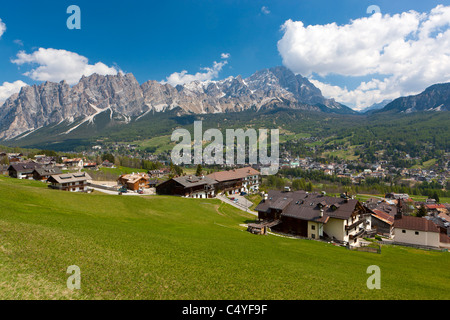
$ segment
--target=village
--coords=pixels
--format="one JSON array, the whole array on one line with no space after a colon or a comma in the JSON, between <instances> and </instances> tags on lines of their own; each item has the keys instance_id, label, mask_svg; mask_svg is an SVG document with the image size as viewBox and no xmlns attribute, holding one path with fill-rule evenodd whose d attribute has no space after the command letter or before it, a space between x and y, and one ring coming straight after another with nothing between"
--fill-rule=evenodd
<instances>
[{"instance_id":1,"label":"village","mask_svg":"<svg viewBox=\"0 0 450 320\"><path fill-rule=\"evenodd\" d=\"M94 181L87 170L98 170L98 167L115 168L112 162L105 160L99 165L83 158L72 158L62 157L59 164L54 157L35 155L33 159L26 159L19 153L2 153L0 156L8 157L9 165L2 165L2 174L18 179L32 179L47 183L49 188L68 192L101 192L113 195L165 195L199 199L216 198L255 216L255 221L245 226L250 233L263 235L272 234L328 242L351 248L364 248L374 243L403 245L426 249L445 250L450 249L450 203L439 203L435 199L429 198L424 201L415 201L407 194L393 193L361 199L357 195L345 193L329 195L325 192L310 192L303 190L292 190L288 185L282 190L261 190L262 175L258 169L250 166L212 172L206 175L202 172L173 175L168 167L152 170L122 174L113 181ZM305 159L288 164L293 167L311 168L314 164ZM247 195L256 195L256 204L248 200ZM382 168L375 168L374 172L382 172ZM326 170L340 170L327 166Z\"/></svg>"}]
</instances>

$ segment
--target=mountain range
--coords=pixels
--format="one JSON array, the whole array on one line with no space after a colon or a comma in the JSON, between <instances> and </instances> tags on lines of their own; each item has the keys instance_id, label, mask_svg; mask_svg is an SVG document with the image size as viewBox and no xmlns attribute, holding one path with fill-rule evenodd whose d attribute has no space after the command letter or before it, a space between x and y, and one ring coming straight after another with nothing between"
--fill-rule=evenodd
<instances>
[{"instance_id":1,"label":"mountain range","mask_svg":"<svg viewBox=\"0 0 450 320\"><path fill-rule=\"evenodd\" d=\"M57 133L68 137L78 130L82 130L83 125L96 123L100 118L109 125L130 123L157 112L175 111L179 114L208 114L237 112L251 110L256 111L283 108L287 109L335 114L348 114L354 115L359 114L350 108L331 99L325 98L319 89L306 78L295 74L285 67L276 67L258 71L246 79L238 76L216 81L193 82L176 86L151 80L140 85L132 74L102 75L95 74L81 78L77 84L71 87L64 81L57 83L49 82L23 87L20 92L11 96L0 107L0 140L23 139L42 128L54 127L63 128ZM420 95L396 99L380 109L371 112L410 112L430 110L439 111L449 110L450 102L450 84L441 84L430 87Z\"/></svg>"},{"instance_id":2,"label":"mountain range","mask_svg":"<svg viewBox=\"0 0 450 320\"><path fill-rule=\"evenodd\" d=\"M305 78L295 74L283 67L260 70L245 80L240 76L232 77L219 81L192 82L187 84L174 86L150 80L140 85L132 74L102 75L94 74L80 79L79 83L71 87L64 81L59 83L47 82L37 85L23 87L19 93L12 96L0 107L0 139L10 139L28 134L40 128L65 122L68 127L67 134L77 129L80 124L95 121L95 117L102 113L107 113L112 121L126 123L140 118L151 112L162 112L178 108L184 113L194 114L236 112L252 109L257 110L281 106L296 109L340 113L357 113L351 109L331 99L324 98L320 90Z\"/></svg>"}]
</instances>

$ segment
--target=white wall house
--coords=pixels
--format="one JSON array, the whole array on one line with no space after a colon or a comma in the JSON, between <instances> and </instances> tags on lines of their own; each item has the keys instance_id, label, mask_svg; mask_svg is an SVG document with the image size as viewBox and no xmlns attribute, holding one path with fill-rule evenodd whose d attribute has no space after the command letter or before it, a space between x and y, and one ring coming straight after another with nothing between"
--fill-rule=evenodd
<instances>
[{"instance_id":1,"label":"white wall house","mask_svg":"<svg viewBox=\"0 0 450 320\"><path fill-rule=\"evenodd\" d=\"M395 218L394 225L393 238L396 243L422 246L440 248L440 231L437 225L430 221L424 218L415 217L411 216L401 216Z\"/></svg>"}]
</instances>

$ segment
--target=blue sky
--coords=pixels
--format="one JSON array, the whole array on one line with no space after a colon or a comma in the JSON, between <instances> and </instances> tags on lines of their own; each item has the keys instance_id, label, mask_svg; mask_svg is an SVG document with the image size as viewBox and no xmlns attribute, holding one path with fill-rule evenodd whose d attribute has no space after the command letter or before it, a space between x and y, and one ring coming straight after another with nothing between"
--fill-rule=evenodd
<instances>
[{"instance_id":1,"label":"blue sky","mask_svg":"<svg viewBox=\"0 0 450 320\"><path fill-rule=\"evenodd\" d=\"M205 72L204 68L212 68L214 62L225 62L215 75L215 79L222 79L231 76L241 75L246 78L258 70L284 64L285 58L276 44L283 38L285 31L281 28L287 20L300 21L305 25L348 24L353 20L371 16L366 11L369 5L378 5L383 14L393 15L412 10L422 13L428 12L439 4L450 5L450 1L382 1L348 0L344 1L322 0L287 0L265 1L254 0L240 1L235 0L123 1L84 1L80 0L62 1L40 1L24 0L3 2L0 6L0 18L6 29L0 36L0 85L5 82L12 83L19 80L28 84L40 83L39 77L24 74L39 66L38 62L24 62L28 56L24 56L19 64L18 53L22 51L29 55L41 48L65 50L86 58L93 65L99 62L110 68L133 73L140 83L150 80L162 81L174 73L179 73L185 70L190 74ZM379 74L347 75L338 71L334 74L320 74L313 72L307 76L324 85L321 89L331 94L333 90L325 85L355 90L363 81L384 77ZM66 26L66 20L70 15L66 13L67 6L75 4L81 8L81 30L69 30ZM288 66L297 73L295 61ZM230 54L227 59L220 58L223 53ZM310 44L317 45L317 41Z\"/></svg>"}]
</instances>

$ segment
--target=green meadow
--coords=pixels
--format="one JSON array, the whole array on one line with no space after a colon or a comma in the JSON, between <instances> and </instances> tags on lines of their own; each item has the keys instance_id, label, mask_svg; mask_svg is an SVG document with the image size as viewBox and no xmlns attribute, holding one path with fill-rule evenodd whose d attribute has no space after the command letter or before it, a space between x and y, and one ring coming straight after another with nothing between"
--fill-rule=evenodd
<instances>
[{"instance_id":1,"label":"green meadow","mask_svg":"<svg viewBox=\"0 0 450 320\"><path fill-rule=\"evenodd\" d=\"M71 193L48 189L44 183L0 177L0 299L269 299L450 299L450 254L399 247L384 246L380 254L352 251L317 241L286 238L274 235L260 236L249 234L242 225L255 218L215 199L189 199L161 196L129 196L107 195L97 192L91 194ZM365 284L369 276L366 272L370 265L379 265L381 272L381 289L369 290ZM81 271L81 290L67 289L67 267L77 265Z\"/></svg>"}]
</instances>

